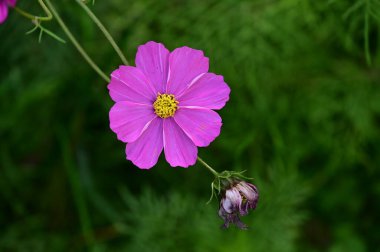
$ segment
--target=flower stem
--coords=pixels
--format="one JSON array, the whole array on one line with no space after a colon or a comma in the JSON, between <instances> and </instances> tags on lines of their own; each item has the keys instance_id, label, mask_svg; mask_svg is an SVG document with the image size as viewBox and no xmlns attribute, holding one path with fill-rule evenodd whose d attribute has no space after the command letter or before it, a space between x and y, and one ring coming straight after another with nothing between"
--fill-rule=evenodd
<instances>
[{"instance_id":1,"label":"flower stem","mask_svg":"<svg viewBox=\"0 0 380 252\"><path fill-rule=\"evenodd\" d=\"M219 173L217 172L203 160L198 156L197 158L199 162L205 166L211 173L217 177L218 177Z\"/></svg>"},{"instance_id":2,"label":"flower stem","mask_svg":"<svg viewBox=\"0 0 380 252\"><path fill-rule=\"evenodd\" d=\"M51 0L45 0L53 15L57 20L57 21L67 36L82 56L93 69L107 82L111 82L108 76L99 68L89 56L76 39L70 31L64 22L59 15L50 1Z\"/></svg>"},{"instance_id":3,"label":"flower stem","mask_svg":"<svg viewBox=\"0 0 380 252\"><path fill-rule=\"evenodd\" d=\"M96 16L87 6L82 0L76 0L76 1L84 10L92 20L98 27L102 32L106 38L112 46L120 58L124 65L129 65L129 64L126 58L119 47L114 40L108 31Z\"/></svg>"},{"instance_id":4,"label":"flower stem","mask_svg":"<svg viewBox=\"0 0 380 252\"><path fill-rule=\"evenodd\" d=\"M25 11L17 7L14 7L14 8L18 13L27 18L33 21L48 21L52 19L53 17L50 11L47 7L43 1L44 0L39 0L39 3L42 8L46 14L46 17L36 16Z\"/></svg>"}]
</instances>

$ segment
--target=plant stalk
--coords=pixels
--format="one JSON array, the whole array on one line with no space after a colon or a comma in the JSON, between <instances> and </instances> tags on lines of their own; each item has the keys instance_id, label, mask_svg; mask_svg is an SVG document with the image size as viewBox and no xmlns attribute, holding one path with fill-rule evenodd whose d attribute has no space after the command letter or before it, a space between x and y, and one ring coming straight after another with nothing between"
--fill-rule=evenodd
<instances>
[{"instance_id":1,"label":"plant stalk","mask_svg":"<svg viewBox=\"0 0 380 252\"><path fill-rule=\"evenodd\" d=\"M76 0L76 1L84 10L92 20L98 27L102 32L106 38L112 46L120 58L123 63L123 64L128 66L129 64L126 58L117 44L108 31L96 16L85 3L81 0Z\"/></svg>"},{"instance_id":2,"label":"plant stalk","mask_svg":"<svg viewBox=\"0 0 380 252\"><path fill-rule=\"evenodd\" d=\"M52 14L49 9L42 0L38 0L39 3L42 8L46 14L46 17L38 16L36 16L25 11L21 9L16 6L14 8L18 13L27 18L33 21L49 21L53 18Z\"/></svg>"},{"instance_id":3,"label":"plant stalk","mask_svg":"<svg viewBox=\"0 0 380 252\"><path fill-rule=\"evenodd\" d=\"M110 82L110 78L102 71L90 57L76 39L66 25L59 15L54 7L50 1L51 0L46 0L46 3L51 11L53 15L57 20L57 21L67 36L82 56L93 69L107 82Z\"/></svg>"},{"instance_id":4,"label":"plant stalk","mask_svg":"<svg viewBox=\"0 0 380 252\"><path fill-rule=\"evenodd\" d=\"M214 177L218 177L219 175L220 174L216 171L203 160L198 156L197 158L199 162L203 165L214 175L216 176Z\"/></svg>"}]
</instances>

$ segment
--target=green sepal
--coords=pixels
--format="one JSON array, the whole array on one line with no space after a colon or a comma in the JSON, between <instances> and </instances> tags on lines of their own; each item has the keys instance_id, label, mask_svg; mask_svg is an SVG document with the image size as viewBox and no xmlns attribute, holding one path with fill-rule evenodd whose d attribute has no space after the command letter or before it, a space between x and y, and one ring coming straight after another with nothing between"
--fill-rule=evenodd
<instances>
[{"instance_id":1,"label":"green sepal","mask_svg":"<svg viewBox=\"0 0 380 252\"><path fill-rule=\"evenodd\" d=\"M250 178L243 175L244 172L246 172L245 170L240 172L234 171L226 171L228 170L221 172L216 175L215 178L211 184L211 194L210 198L206 204L209 204L212 200L215 197L221 193L221 192L235 183L240 179L246 179L251 180L254 178Z\"/></svg>"}]
</instances>

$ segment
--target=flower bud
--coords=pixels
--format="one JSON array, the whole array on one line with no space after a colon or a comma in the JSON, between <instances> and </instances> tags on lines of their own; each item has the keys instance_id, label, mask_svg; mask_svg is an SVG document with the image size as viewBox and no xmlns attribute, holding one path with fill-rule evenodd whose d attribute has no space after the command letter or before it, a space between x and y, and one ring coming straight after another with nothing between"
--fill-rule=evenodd
<instances>
[{"instance_id":1,"label":"flower bud","mask_svg":"<svg viewBox=\"0 0 380 252\"><path fill-rule=\"evenodd\" d=\"M220 202L219 215L224 221L223 228L228 228L230 224L234 224L241 229L247 229L247 225L246 225L240 221L239 215L242 216L247 215L250 209L254 210L256 207L258 201L259 195L258 191L255 185L241 180L233 179L235 180L229 180L229 183L222 183L227 185L222 192L222 197Z\"/></svg>"}]
</instances>

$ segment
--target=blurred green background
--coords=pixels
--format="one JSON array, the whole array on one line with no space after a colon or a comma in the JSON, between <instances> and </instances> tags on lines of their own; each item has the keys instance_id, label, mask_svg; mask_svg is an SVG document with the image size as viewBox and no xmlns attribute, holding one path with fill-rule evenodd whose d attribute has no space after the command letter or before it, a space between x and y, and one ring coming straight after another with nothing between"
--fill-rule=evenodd
<instances>
[{"instance_id":1,"label":"blurred green background","mask_svg":"<svg viewBox=\"0 0 380 252\"><path fill-rule=\"evenodd\" d=\"M150 40L162 42L171 50L184 45L203 50L210 59L210 71L223 75L232 90L230 101L220 113L224 122L221 135L207 148L199 148L199 155L218 170L246 170L260 190L260 201L257 209L242 219L251 227L247 232L233 228L221 231L222 220L217 216L218 202L206 203L210 195L211 174L199 164L187 169L169 167L162 156L159 163L149 171L140 170L125 159L124 146L109 128L108 112L113 103L109 98L105 83L85 62L70 43L62 44L46 35L38 44L38 33L24 35L32 27L32 23L12 10L8 20L0 29L0 251L248 251L380 251L380 56L380 0L341 0L325 1L303 0L258 0L254 1L218 0L173 0L167 1L145 0L128 1L116 0L98 1L92 9L108 28L132 64L138 46ZM122 63L99 31L74 1L53 1L64 19L92 57L108 74ZM37 14L43 14L36 1L19 1L19 7ZM44 26L68 40L54 20Z\"/></svg>"}]
</instances>

